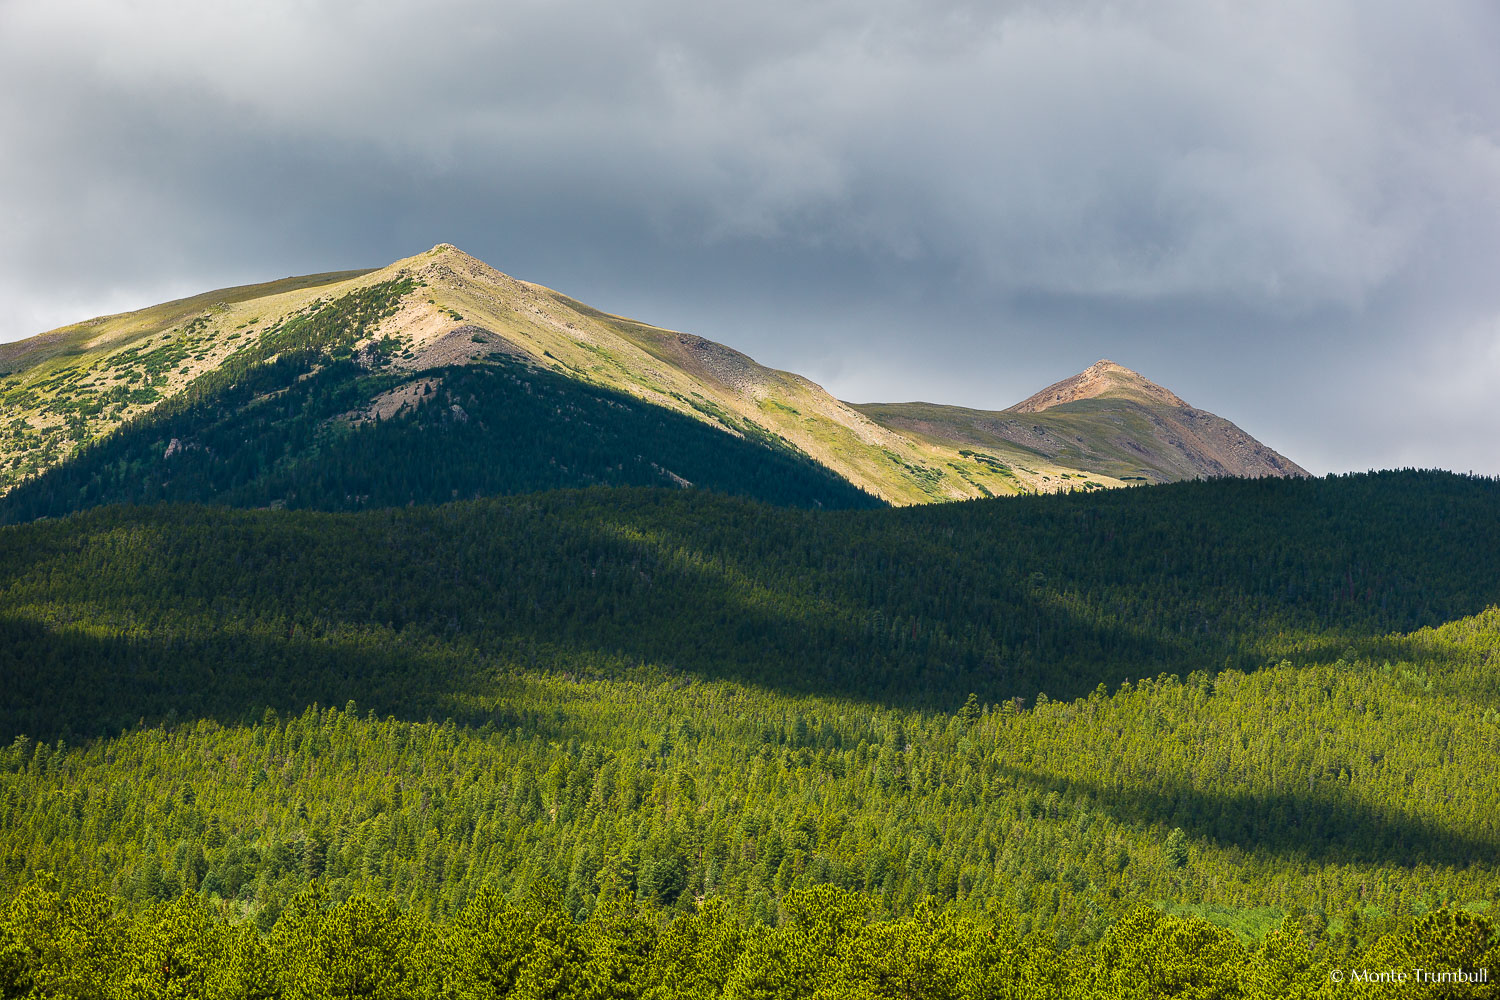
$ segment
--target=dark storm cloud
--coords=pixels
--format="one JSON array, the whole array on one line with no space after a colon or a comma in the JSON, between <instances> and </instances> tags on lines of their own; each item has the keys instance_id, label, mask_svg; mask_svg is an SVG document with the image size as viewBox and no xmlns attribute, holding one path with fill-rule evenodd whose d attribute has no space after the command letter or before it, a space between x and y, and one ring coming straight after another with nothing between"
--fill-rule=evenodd
<instances>
[{"instance_id":1,"label":"dark storm cloud","mask_svg":"<svg viewBox=\"0 0 1500 1000\"><path fill-rule=\"evenodd\" d=\"M768 363L805 372L845 398L926 398L999 408L1104 356L1137 368L1318 470L1412 463L1499 472L1500 284L1490 276L1500 250L1500 29L1489 5L1128 3L516 3L82 3L0 2L1 338L221 284L390 261L447 239L507 270L608 308L727 341Z\"/></svg>"}]
</instances>

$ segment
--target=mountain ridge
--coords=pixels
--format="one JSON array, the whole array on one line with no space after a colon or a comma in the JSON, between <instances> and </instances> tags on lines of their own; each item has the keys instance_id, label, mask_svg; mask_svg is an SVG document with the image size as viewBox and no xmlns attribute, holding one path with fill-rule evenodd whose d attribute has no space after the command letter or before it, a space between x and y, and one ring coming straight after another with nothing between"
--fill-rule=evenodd
<instances>
[{"instance_id":1,"label":"mountain ridge","mask_svg":"<svg viewBox=\"0 0 1500 1000\"><path fill-rule=\"evenodd\" d=\"M217 374L272 360L344 304L383 288L402 288L382 314L308 364L314 368L348 357L372 372L411 380L441 367L494 364L501 358L627 395L709 424L730 435L799 454L888 503L901 505L1005 495L1101 488L1209 474L1235 474L1236 466L1158 462L1144 477L1127 463L1089 462L1090 450L1040 447L994 434L977 435L983 451L968 447L969 439L914 426L907 419L839 401L810 378L768 367L730 346L598 310L552 289L510 276L447 243L375 270L334 272L214 291L142 310L73 324L0 349L0 400L7 408L0 444L0 494L64 461L86 442L101 440L133 421L148 419L162 401L226 381ZM1113 368L1094 380L1120 382ZM365 399L350 412L376 405Z\"/></svg>"}]
</instances>

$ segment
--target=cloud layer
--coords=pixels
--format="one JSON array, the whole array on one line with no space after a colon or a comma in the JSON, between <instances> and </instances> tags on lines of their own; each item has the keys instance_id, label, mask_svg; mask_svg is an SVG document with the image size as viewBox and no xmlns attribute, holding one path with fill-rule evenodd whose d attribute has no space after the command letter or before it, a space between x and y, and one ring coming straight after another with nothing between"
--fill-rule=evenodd
<instances>
[{"instance_id":1,"label":"cloud layer","mask_svg":"<svg viewBox=\"0 0 1500 1000\"><path fill-rule=\"evenodd\" d=\"M1124 2L1018 3L849 2L706 5L679 0L520 2L86 2L12 0L0 5L0 206L0 339L221 284L386 262L444 240L602 307L727 341L768 363L805 372L847 398L926 398L999 408L1104 356L1137 368L1317 470L1410 464L1500 473L1500 284L1491 277L1500 250L1500 17L1489 4Z\"/></svg>"}]
</instances>

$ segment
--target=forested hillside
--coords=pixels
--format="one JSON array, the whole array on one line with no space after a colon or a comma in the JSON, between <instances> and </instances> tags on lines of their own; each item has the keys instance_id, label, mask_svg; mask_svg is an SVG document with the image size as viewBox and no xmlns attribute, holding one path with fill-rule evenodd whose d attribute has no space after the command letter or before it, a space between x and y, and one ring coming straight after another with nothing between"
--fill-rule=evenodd
<instances>
[{"instance_id":1,"label":"forested hillside","mask_svg":"<svg viewBox=\"0 0 1500 1000\"><path fill-rule=\"evenodd\" d=\"M734 911L768 921L787 889L824 882L872 894L886 913L909 913L925 895L978 908L999 899L1058 943L1093 937L1123 901L1162 899L1222 907L1317 911L1334 920L1369 906L1393 917L1444 902L1494 899L1500 890L1500 792L1491 776L1499 726L1489 654L1500 634L1495 611L1430 632L1372 641L1328 665L1138 679L1072 702L1044 701L1032 708L971 702L946 715L686 679L627 681L522 673L493 680L483 725L400 721L350 704L227 726L209 720L173 722L72 748L17 738L2 760L9 878L51 870L77 881L102 868L114 890L139 901L171 898L184 888L240 902L267 924L302 883L320 877L331 892L395 895L435 914L451 913L484 884L517 891L548 880L574 915L592 911L602 878L617 879L643 900L689 909L697 896L721 897Z\"/></svg>"},{"instance_id":2,"label":"forested hillside","mask_svg":"<svg viewBox=\"0 0 1500 1000\"><path fill-rule=\"evenodd\" d=\"M768 432L739 436L638 399L529 366L497 348L497 339L477 329L465 342L487 350L484 363L401 371L379 366L378 359L395 351L394 341L375 342L357 359L353 350L413 287L410 279L374 285L265 332L255 344L175 397L0 498L0 522L15 522L113 503L199 502L236 506L352 510L591 485L690 486L793 506L872 507L881 503Z\"/></svg>"},{"instance_id":3,"label":"forested hillside","mask_svg":"<svg viewBox=\"0 0 1500 1000\"><path fill-rule=\"evenodd\" d=\"M173 940L198 942L176 968L260 969L284 996L325 996L348 933L412 979L390 996L453 988L477 949L512 948L485 966L524 995L779 995L812 977L834 996L1120 996L1154 976L1219 985L1198 995L1160 984L1145 995L1314 996L1333 967L1420 953L1471 967L1494 949L1489 923L1466 916L1500 902L1500 802L1492 769L1500 738L1496 552L1500 484L1430 472L1321 480L1222 481L900 510L802 512L689 490L589 490L350 514L192 507L112 508L0 529L0 673L6 681L0 762L0 863L7 903L0 966L34 977L90 963L122 982ZM26 951L39 926L82 928L46 956ZM996 940L990 986L960 976ZM811 933L808 899L849 924Z\"/></svg>"},{"instance_id":4,"label":"forested hillside","mask_svg":"<svg viewBox=\"0 0 1500 1000\"><path fill-rule=\"evenodd\" d=\"M142 420L0 499L0 519L15 522L111 503L202 502L234 506L355 510L589 485L688 486L791 506L874 507L881 503L775 439L745 440L658 407L503 360L490 365L429 370L417 378L371 375L352 362L334 364L300 379L279 364L258 368L214 400ZM399 413L365 414L371 397L398 396Z\"/></svg>"},{"instance_id":5,"label":"forested hillside","mask_svg":"<svg viewBox=\"0 0 1500 1000\"><path fill-rule=\"evenodd\" d=\"M951 712L972 692L983 700L1069 698L1140 676L1335 660L1354 639L1454 619L1500 600L1500 579L1483 553L1500 549L1500 485L1446 474L1386 473L1315 481L1224 481L908 509L834 513L790 510L690 491L579 491L347 515L193 507L111 508L0 531L0 653L13 680L0 714L0 734L94 736L175 711L182 718L254 719L266 705L285 712L355 699L380 713L483 723L493 673L537 669L599 677L680 676L758 684L772 689Z\"/></svg>"}]
</instances>

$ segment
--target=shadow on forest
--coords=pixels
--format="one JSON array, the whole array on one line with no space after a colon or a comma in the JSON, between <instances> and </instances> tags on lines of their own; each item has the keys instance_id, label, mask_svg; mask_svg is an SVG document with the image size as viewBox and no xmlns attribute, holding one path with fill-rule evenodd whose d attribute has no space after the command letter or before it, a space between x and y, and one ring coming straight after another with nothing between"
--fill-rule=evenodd
<instances>
[{"instance_id":1,"label":"shadow on forest","mask_svg":"<svg viewBox=\"0 0 1500 1000\"><path fill-rule=\"evenodd\" d=\"M820 622L755 607L737 594L706 580L694 588L702 602L717 609L714 621L695 620L696 637L681 637L680 609L650 605L561 628L544 621L476 632L344 622L320 637L286 617L252 623L230 610L223 624L194 620L129 631L97 627L98 612L79 614L80 626L47 624L0 612L0 673L6 677L7 696L0 708L0 741L22 733L41 740L107 736L143 724L208 717L226 724L255 722L266 708L296 713L313 703L339 707L352 700L363 709L409 721L450 718L465 726L546 728L537 718L518 720L511 706L531 670L573 677L666 677L681 675L764 686L787 693L828 696L906 707L920 706L922 694L955 700L974 689L996 701L1012 692L1017 679L994 671L933 667L911 670L898 643L893 653L832 619ZM1164 645L1132 637L1133 662L1164 663L1173 659ZM113 620L147 616L147 605L118 599L104 602ZM1127 642L1117 637L1104 640L1118 650ZM808 648L820 650L817 661L809 661ZM939 645L937 656L953 651Z\"/></svg>"},{"instance_id":2,"label":"shadow on forest","mask_svg":"<svg viewBox=\"0 0 1500 1000\"><path fill-rule=\"evenodd\" d=\"M1160 827L1164 831L1178 827L1195 840L1254 854L1263 852L1299 856L1318 864L1360 864L1412 868L1424 865L1463 867L1478 862L1491 862L1500 851L1496 840L1462 834L1429 819L1404 815L1369 804L1337 797L1316 785L1306 792L1279 791L1218 793L1196 788L1182 780L1117 792L1090 781L1060 778L1011 767L1004 772L1023 785L1087 803L1125 823Z\"/></svg>"},{"instance_id":3,"label":"shadow on forest","mask_svg":"<svg viewBox=\"0 0 1500 1000\"><path fill-rule=\"evenodd\" d=\"M6 743L20 733L42 740L64 739L69 742L115 734L144 725L209 718L226 725L257 723L266 709L296 715L312 704L342 708L351 702L382 717L390 714L407 721L452 720L471 727L522 728L548 739L570 735L544 716L515 709L526 679L477 669L479 665L450 651L294 637L278 640L241 632L220 631L207 638L101 638L70 627L52 628L0 614L0 646L23 661L1 662L8 694L0 710L0 734Z\"/></svg>"},{"instance_id":4,"label":"shadow on forest","mask_svg":"<svg viewBox=\"0 0 1500 1000\"><path fill-rule=\"evenodd\" d=\"M40 544L11 566L11 578L47 581L30 589L21 612L0 613L8 696L0 714L0 738L103 735L169 717L246 721L266 708L296 712L313 702L338 706L348 701L411 721L448 717L467 725L502 724L509 691L527 669L586 676L690 676L902 707L955 709L971 691L992 702L1045 688L1057 698L1081 694L1099 682L1106 662L1122 677L1183 663L1191 650L1132 628L1079 621L1068 607L1022 588L991 591L1030 634L1067 637L1068 653L1047 659L1028 650L1007 665L993 655L994 644L923 621L849 600L785 592L742 567L668 553L641 571L642 544L622 539L618 525L593 525L553 543L547 558L503 567L506 537L445 548L439 517L402 516L400 537L369 538L347 530L370 522L321 515L244 513L193 508L140 509L112 512L134 540L142 553L105 566L96 586L82 587L54 573L77 548L70 536L51 554ZM346 530L340 539L316 530L321 523ZM266 536L244 529L259 522L275 526Z\"/></svg>"},{"instance_id":5,"label":"shadow on forest","mask_svg":"<svg viewBox=\"0 0 1500 1000\"><path fill-rule=\"evenodd\" d=\"M1374 589L1326 607L1307 595L1350 559L1336 547L1346 544L1346 523L1267 549L1277 536L1254 530L1224 541L1245 514L1223 499L1259 511L1266 491L1316 490L1369 506L1352 484L1184 484L1142 496L1072 497L835 514L792 511L710 494L652 490L575 491L350 515L177 506L110 508L0 531L0 672L7 688L0 733L97 735L169 714L242 720L246 711L348 701L407 719L492 723L519 671L537 669L584 676L692 676L898 707L954 711L971 692L992 704L1014 696L1069 699L1129 678L1263 665L1282 647L1295 662L1330 662L1370 630ZM1447 546L1473 544L1465 521L1431 537L1399 531L1400 551L1375 537L1365 574L1404 616L1434 605L1429 564L1457 567L1464 575L1440 580L1442 607L1492 602L1495 581L1479 567L1448 558ZM1494 509L1488 486L1438 483L1471 492L1474 516ZM1196 517L1170 552L1159 545L1189 513ZM1304 558L1301 570L1265 569ZM1303 597L1282 599L1295 579Z\"/></svg>"}]
</instances>

